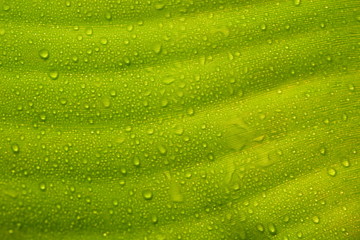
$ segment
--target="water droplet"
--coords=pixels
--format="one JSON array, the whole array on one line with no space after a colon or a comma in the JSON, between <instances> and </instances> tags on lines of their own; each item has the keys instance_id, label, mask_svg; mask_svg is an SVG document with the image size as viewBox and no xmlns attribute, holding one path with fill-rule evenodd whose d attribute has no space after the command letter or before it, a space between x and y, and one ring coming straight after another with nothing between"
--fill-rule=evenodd
<instances>
[{"instance_id":1,"label":"water droplet","mask_svg":"<svg viewBox=\"0 0 360 240\"><path fill-rule=\"evenodd\" d=\"M92 28L88 28L85 30L85 34L89 36L91 36L93 33L93 29Z\"/></svg>"},{"instance_id":2,"label":"water droplet","mask_svg":"<svg viewBox=\"0 0 360 240\"><path fill-rule=\"evenodd\" d=\"M46 49L41 49L39 52L39 56L43 59L45 60L49 58L49 51Z\"/></svg>"},{"instance_id":3,"label":"water droplet","mask_svg":"<svg viewBox=\"0 0 360 240\"><path fill-rule=\"evenodd\" d=\"M110 92L110 96L115 97L117 94L115 90L111 90Z\"/></svg>"},{"instance_id":4,"label":"water droplet","mask_svg":"<svg viewBox=\"0 0 360 240\"><path fill-rule=\"evenodd\" d=\"M140 165L140 159L138 157L134 157L133 162L134 166L139 167Z\"/></svg>"},{"instance_id":5,"label":"water droplet","mask_svg":"<svg viewBox=\"0 0 360 240\"><path fill-rule=\"evenodd\" d=\"M40 183L40 190L45 191L46 190L46 186L45 183Z\"/></svg>"},{"instance_id":6,"label":"water droplet","mask_svg":"<svg viewBox=\"0 0 360 240\"><path fill-rule=\"evenodd\" d=\"M180 135L182 135L184 131L184 129L179 127L174 130L175 134Z\"/></svg>"},{"instance_id":7,"label":"water droplet","mask_svg":"<svg viewBox=\"0 0 360 240\"><path fill-rule=\"evenodd\" d=\"M345 167L349 167L350 166L350 162L348 160L344 160L342 163L343 166Z\"/></svg>"},{"instance_id":8,"label":"water droplet","mask_svg":"<svg viewBox=\"0 0 360 240\"><path fill-rule=\"evenodd\" d=\"M122 178L119 182L120 185L123 186L126 184L126 181L123 179Z\"/></svg>"},{"instance_id":9,"label":"water droplet","mask_svg":"<svg viewBox=\"0 0 360 240\"><path fill-rule=\"evenodd\" d=\"M191 116L194 115L194 109L191 107L190 106L187 110L187 114Z\"/></svg>"},{"instance_id":10,"label":"water droplet","mask_svg":"<svg viewBox=\"0 0 360 240\"><path fill-rule=\"evenodd\" d=\"M289 216L285 216L283 219L284 222L287 223L289 222L290 218Z\"/></svg>"},{"instance_id":11,"label":"water droplet","mask_svg":"<svg viewBox=\"0 0 360 240\"><path fill-rule=\"evenodd\" d=\"M213 153L209 153L208 155L208 159L212 161L215 159L215 158Z\"/></svg>"},{"instance_id":12,"label":"water droplet","mask_svg":"<svg viewBox=\"0 0 360 240\"><path fill-rule=\"evenodd\" d=\"M42 121L46 121L46 116L43 112L41 115L40 113L40 120Z\"/></svg>"},{"instance_id":13,"label":"water droplet","mask_svg":"<svg viewBox=\"0 0 360 240\"><path fill-rule=\"evenodd\" d=\"M184 201L184 197L181 190L181 186L180 184L175 182L176 181L171 181L170 187L169 189L169 193L170 197L173 202L182 202Z\"/></svg>"},{"instance_id":14,"label":"water droplet","mask_svg":"<svg viewBox=\"0 0 360 240\"><path fill-rule=\"evenodd\" d=\"M152 216L152 217L151 219L152 223L156 224L158 222L158 218L156 216Z\"/></svg>"},{"instance_id":15,"label":"water droplet","mask_svg":"<svg viewBox=\"0 0 360 240\"><path fill-rule=\"evenodd\" d=\"M294 0L294 4L297 6L299 6L301 4L301 0Z\"/></svg>"},{"instance_id":16,"label":"water droplet","mask_svg":"<svg viewBox=\"0 0 360 240\"><path fill-rule=\"evenodd\" d=\"M320 154L323 155L327 154L326 153L326 150L323 146L320 150Z\"/></svg>"},{"instance_id":17,"label":"water droplet","mask_svg":"<svg viewBox=\"0 0 360 240\"><path fill-rule=\"evenodd\" d=\"M144 190L142 193L144 199L147 200L151 200L153 197L153 193L149 190Z\"/></svg>"},{"instance_id":18,"label":"water droplet","mask_svg":"<svg viewBox=\"0 0 360 240\"><path fill-rule=\"evenodd\" d=\"M155 4L155 9L157 10L161 10L166 6L164 5L166 4L162 3L159 2Z\"/></svg>"},{"instance_id":19,"label":"water droplet","mask_svg":"<svg viewBox=\"0 0 360 240\"><path fill-rule=\"evenodd\" d=\"M312 219L314 223L318 224L320 221L320 220L318 216L314 216Z\"/></svg>"},{"instance_id":20,"label":"water droplet","mask_svg":"<svg viewBox=\"0 0 360 240\"><path fill-rule=\"evenodd\" d=\"M328 174L333 177L336 175L336 170L334 168L330 168L329 170L328 168Z\"/></svg>"},{"instance_id":21,"label":"water droplet","mask_svg":"<svg viewBox=\"0 0 360 240\"><path fill-rule=\"evenodd\" d=\"M264 226L261 224L257 224L256 227L258 231L263 232L264 232Z\"/></svg>"},{"instance_id":22,"label":"water droplet","mask_svg":"<svg viewBox=\"0 0 360 240\"><path fill-rule=\"evenodd\" d=\"M114 200L113 203L114 206L118 206L119 204L118 200Z\"/></svg>"},{"instance_id":23,"label":"water droplet","mask_svg":"<svg viewBox=\"0 0 360 240\"><path fill-rule=\"evenodd\" d=\"M353 84L349 84L348 87L348 88L350 91L354 91L355 90L355 86Z\"/></svg>"},{"instance_id":24,"label":"water droplet","mask_svg":"<svg viewBox=\"0 0 360 240\"><path fill-rule=\"evenodd\" d=\"M108 11L105 15L105 17L107 20L111 20L112 18L112 14L109 12Z\"/></svg>"},{"instance_id":25,"label":"water droplet","mask_svg":"<svg viewBox=\"0 0 360 240\"><path fill-rule=\"evenodd\" d=\"M163 82L164 83L168 85L174 82L175 80L175 79L171 77L168 77L164 79Z\"/></svg>"},{"instance_id":26,"label":"water droplet","mask_svg":"<svg viewBox=\"0 0 360 240\"><path fill-rule=\"evenodd\" d=\"M156 54L159 54L161 52L162 48L162 47L161 43L156 43L155 45L154 43L153 50Z\"/></svg>"},{"instance_id":27,"label":"water droplet","mask_svg":"<svg viewBox=\"0 0 360 240\"><path fill-rule=\"evenodd\" d=\"M16 143L15 143L11 145L11 148L14 153L19 153L20 149L19 145Z\"/></svg>"},{"instance_id":28,"label":"water droplet","mask_svg":"<svg viewBox=\"0 0 360 240\"><path fill-rule=\"evenodd\" d=\"M105 108L109 108L111 104L111 102L109 98L107 97L106 97L102 99L102 103Z\"/></svg>"},{"instance_id":29,"label":"water droplet","mask_svg":"<svg viewBox=\"0 0 360 240\"><path fill-rule=\"evenodd\" d=\"M158 148L159 152L163 155L165 155L167 152L166 148L162 145L158 146Z\"/></svg>"},{"instance_id":30,"label":"water droplet","mask_svg":"<svg viewBox=\"0 0 360 240\"><path fill-rule=\"evenodd\" d=\"M265 24L261 24L260 27L260 29L264 31L265 29L266 31L267 26Z\"/></svg>"},{"instance_id":31,"label":"water droplet","mask_svg":"<svg viewBox=\"0 0 360 240\"><path fill-rule=\"evenodd\" d=\"M269 229L270 234L275 235L276 235L277 231L275 225L272 223L271 222L268 226L268 231Z\"/></svg>"},{"instance_id":32,"label":"water droplet","mask_svg":"<svg viewBox=\"0 0 360 240\"><path fill-rule=\"evenodd\" d=\"M109 41L105 38L101 38L100 42L102 45L106 45L108 42Z\"/></svg>"},{"instance_id":33,"label":"water droplet","mask_svg":"<svg viewBox=\"0 0 360 240\"><path fill-rule=\"evenodd\" d=\"M66 99L62 98L61 100L60 98L60 102L62 105L66 105L67 101Z\"/></svg>"},{"instance_id":34,"label":"water droplet","mask_svg":"<svg viewBox=\"0 0 360 240\"><path fill-rule=\"evenodd\" d=\"M59 73L55 70L53 70L48 73L50 74L48 74L51 79L54 80L58 79L59 75Z\"/></svg>"}]
</instances>

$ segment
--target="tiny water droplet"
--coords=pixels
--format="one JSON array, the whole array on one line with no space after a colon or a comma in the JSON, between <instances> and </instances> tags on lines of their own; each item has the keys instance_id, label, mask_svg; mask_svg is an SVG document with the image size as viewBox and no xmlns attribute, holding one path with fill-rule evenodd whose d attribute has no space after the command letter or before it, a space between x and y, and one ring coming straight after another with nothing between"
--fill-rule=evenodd
<instances>
[{"instance_id":1,"label":"tiny water droplet","mask_svg":"<svg viewBox=\"0 0 360 240\"><path fill-rule=\"evenodd\" d=\"M155 9L158 10L162 10L165 6L165 4L163 3L156 3L155 5Z\"/></svg>"},{"instance_id":2,"label":"tiny water droplet","mask_svg":"<svg viewBox=\"0 0 360 240\"><path fill-rule=\"evenodd\" d=\"M100 42L102 45L106 45L108 42L109 41L105 38L101 38L100 41Z\"/></svg>"},{"instance_id":3,"label":"tiny water droplet","mask_svg":"<svg viewBox=\"0 0 360 240\"><path fill-rule=\"evenodd\" d=\"M107 20L111 20L112 18L112 14L109 12L108 11L105 15L105 17Z\"/></svg>"},{"instance_id":4,"label":"tiny water droplet","mask_svg":"<svg viewBox=\"0 0 360 240\"><path fill-rule=\"evenodd\" d=\"M323 155L327 154L326 153L326 150L323 146L320 150L320 154Z\"/></svg>"},{"instance_id":5,"label":"tiny water droplet","mask_svg":"<svg viewBox=\"0 0 360 240\"><path fill-rule=\"evenodd\" d=\"M11 145L11 148L14 153L19 153L20 149L19 145L16 143L15 143Z\"/></svg>"},{"instance_id":6,"label":"tiny water droplet","mask_svg":"<svg viewBox=\"0 0 360 240\"><path fill-rule=\"evenodd\" d=\"M43 112L41 115L40 113L40 120L42 121L46 121L46 116Z\"/></svg>"},{"instance_id":7,"label":"tiny water droplet","mask_svg":"<svg viewBox=\"0 0 360 240\"><path fill-rule=\"evenodd\" d=\"M168 85L174 82L175 80L175 79L171 77L168 77L164 79L163 82L164 83Z\"/></svg>"},{"instance_id":8,"label":"tiny water droplet","mask_svg":"<svg viewBox=\"0 0 360 240\"><path fill-rule=\"evenodd\" d=\"M191 107L187 109L187 114L191 116L194 115L194 109Z\"/></svg>"},{"instance_id":9,"label":"tiny water droplet","mask_svg":"<svg viewBox=\"0 0 360 240\"><path fill-rule=\"evenodd\" d=\"M257 224L256 227L258 231L263 232L264 232L264 226L261 224Z\"/></svg>"},{"instance_id":10,"label":"tiny water droplet","mask_svg":"<svg viewBox=\"0 0 360 240\"><path fill-rule=\"evenodd\" d=\"M109 98L107 97L106 97L102 99L102 103L105 108L109 108L111 104L111 102Z\"/></svg>"},{"instance_id":11,"label":"tiny water droplet","mask_svg":"<svg viewBox=\"0 0 360 240\"><path fill-rule=\"evenodd\" d=\"M152 216L152 217L151 219L152 223L156 224L158 222L158 218L156 216Z\"/></svg>"},{"instance_id":12,"label":"tiny water droplet","mask_svg":"<svg viewBox=\"0 0 360 240\"><path fill-rule=\"evenodd\" d=\"M334 168L330 168L329 170L328 168L328 174L333 177L336 176L336 170Z\"/></svg>"},{"instance_id":13,"label":"tiny water droplet","mask_svg":"<svg viewBox=\"0 0 360 240\"><path fill-rule=\"evenodd\" d=\"M54 80L58 79L59 75L59 73L55 70L53 70L48 73L50 74L48 74L51 79Z\"/></svg>"},{"instance_id":14,"label":"tiny water droplet","mask_svg":"<svg viewBox=\"0 0 360 240\"><path fill-rule=\"evenodd\" d=\"M46 190L46 186L45 183L40 183L40 190L45 191Z\"/></svg>"},{"instance_id":15,"label":"tiny water droplet","mask_svg":"<svg viewBox=\"0 0 360 240\"><path fill-rule=\"evenodd\" d=\"M142 193L144 199L147 200L151 200L153 197L153 193L149 190L144 190Z\"/></svg>"},{"instance_id":16,"label":"tiny water droplet","mask_svg":"<svg viewBox=\"0 0 360 240\"><path fill-rule=\"evenodd\" d=\"M123 186L126 184L126 181L123 179L122 178L119 182L120 185Z\"/></svg>"},{"instance_id":17,"label":"tiny water droplet","mask_svg":"<svg viewBox=\"0 0 360 240\"><path fill-rule=\"evenodd\" d=\"M318 224L320 221L320 220L318 216L314 216L312 219L314 223Z\"/></svg>"},{"instance_id":18,"label":"tiny water droplet","mask_svg":"<svg viewBox=\"0 0 360 240\"><path fill-rule=\"evenodd\" d=\"M111 90L110 92L110 96L115 97L117 94L115 90Z\"/></svg>"},{"instance_id":19,"label":"tiny water droplet","mask_svg":"<svg viewBox=\"0 0 360 240\"><path fill-rule=\"evenodd\" d=\"M45 60L49 58L50 55L48 50L46 49L41 49L39 52L39 56L43 59Z\"/></svg>"},{"instance_id":20,"label":"tiny water droplet","mask_svg":"<svg viewBox=\"0 0 360 240\"><path fill-rule=\"evenodd\" d=\"M60 98L60 102L62 105L66 105L67 101L66 99L62 98L61 100Z\"/></svg>"},{"instance_id":21,"label":"tiny water droplet","mask_svg":"<svg viewBox=\"0 0 360 240\"><path fill-rule=\"evenodd\" d=\"M158 148L159 152L163 155L165 155L167 152L166 148L162 145L158 146Z\"/></svg>"},{"instance_id":22,"label":"tiny water droplet","mask_svg":"<svg viewBox=\"0 0 360 240\"><path fill-rule=\"evenodd\" d=\"M139 167L140 165L140 159L138 157L134 157L133 162L134 166Z\"/></svg>"},{"instance_id":23,"label":"tiny water droplet","mask_svg":"<svg viewBox=\"0 0 360 240\"><path fill-rule=\"evenodd\" d=\"M348 87L348 88L350 91L354 91L355 90L355 86L353 84L349 84Z\"/></svg>"},{"instance_id":24,"label":"tiny water droplet","mask_svg":"<svg viewBox=\"0 0 360 240\"><path fill-rule=\"evenodd\" d=\"M270 234L275 235L276 235L277 231L275 225L272 223L271 222L268 226L268 231L269 229Z\"/></svg>"},{"instance_id":25,"label":"tiny water droplet","mask_svg":"<svg viewBox=\"0 0 360 240\"><path fill-rule=\"evenodd\" d=\"M299 6L301 4L301 0L294 0L294 4L297 6Z\"/></svg>"},{"instance_id":26,"label":"tiny water droplet","mask_svg":"<svg viewBox=\"0 0 360 240\"><path fill-rule=\"evenodd\" d=\"M91 36L93 33L93 29L92 28L88 28L85 30L85 34L89 36Z\"/></svg>"},{"instance_id":27,"label":"tiny water droplet","mask_svg":"<svg viewBox=\"0 0 360 240\"><path fill-rule=\"evenodd\" d=\"M348 160L344 160L342 163L343 166L345 167L349 167L350 166L350 162Z\"/></svg>"},{"instance_id":28,"label":"tiny water droplet","mask_svg":"<svg viewBox=\"0 0 360 240\"><path fill-rule=\"evenodd\" d=\"M161 43L156 43L155 45L154 43L153 50L156 54L159 54L161 52L162 48L162 47Z\"/></svg>"}]
</instances>

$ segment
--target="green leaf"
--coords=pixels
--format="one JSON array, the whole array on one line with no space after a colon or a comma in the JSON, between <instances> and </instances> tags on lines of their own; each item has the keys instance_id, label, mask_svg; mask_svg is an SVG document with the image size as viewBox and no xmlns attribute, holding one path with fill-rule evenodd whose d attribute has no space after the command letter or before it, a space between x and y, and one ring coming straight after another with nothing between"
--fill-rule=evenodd
<instances>
[{"instance_id":1,"label":"green leaf","mask_svg":"<svg viewBox=\"0 0 360 240\"><path fill-rule=\"evenodd\" d=\"M360 2L355 0L279 1L240 0L183 1L87 0L1 0L0 8L0 239L42 240L153 239L228 240L241 239L360 239L359 150L359 58Z\"/></svg>"}]
</instances>

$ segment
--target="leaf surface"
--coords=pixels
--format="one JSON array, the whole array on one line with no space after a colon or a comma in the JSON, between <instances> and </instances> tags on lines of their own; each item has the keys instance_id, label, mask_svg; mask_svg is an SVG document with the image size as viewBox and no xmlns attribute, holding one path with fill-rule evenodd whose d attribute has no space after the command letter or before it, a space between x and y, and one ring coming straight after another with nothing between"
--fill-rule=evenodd
<instances>
[{"instance_id":1,"label":"leaf surface","mask_svg":"<svg viewBox=\"0 0 360 240\"><path fill-rule=\"evenodd\" d=\"M359 57L360 3L354 0L280 1L239 0L187 1L82 0L74 1L40 0L7 0L0 3L0 239L77 239L81 240L114 239L192 239L360 239L359 156Z\"/></svg>"}]
</instances>

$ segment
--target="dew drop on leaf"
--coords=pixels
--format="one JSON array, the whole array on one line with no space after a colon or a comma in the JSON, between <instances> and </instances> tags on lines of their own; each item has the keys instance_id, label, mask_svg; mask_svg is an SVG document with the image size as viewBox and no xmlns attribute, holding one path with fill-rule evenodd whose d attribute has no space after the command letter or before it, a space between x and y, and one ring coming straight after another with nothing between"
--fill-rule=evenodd
<instances>
[{"instance_id":1,"label":"dew drop on leaf","mask_svg":"<svg viewBox=\"0 0 360 240\"><path fill-rule=\"evenodd\" d=\"M39 188L40 186L40 190L45 191L46 190L46 186L45 183L40 183Z\"/></svg>"},{"instance_id":2,"label":"dew drop on leaf","mask_svg":"<svg viewBox=\"0 0 360 240\"><path fill-rule=\"evenodd\" d=\"M333 177L336 176L336 170L334 168L330 168L329 170L328 168L328 174Z\"/></svg>"},{"instance_id":3,"label":"dew drop on leaf","mask_svg":"<svg viewBox=\"0 0 360 240\"><path fill-rule=\"evenodd\" d=\"M257 230L261 232L264 232L264 226L261 224L257 224L256 227Z\"/></svg>"},{"instance_id":4,"label":"dew drop on leaf","mask_svg":"<svg viewBox=\"0 0 360 240\"><path fill-rule=\"evenodd\" d=\"M349 167L350 166L350 162L348 160L344 160L342 163L343 166L345 167Z\"/></svg>"},{"instance_id":5,"label":"dew drop on leaf","mask_svg":"<svg viewBox=\"0 0 360 240\"><path fill-rule=\"evenodd\" d=\"M39 56L43 59L45 60L49 58L50 55L48 50L46 49L41 49L39 52Z\"/></svg>"},{"instance_id":6,"label":"dew drop on leaf","mask_svg":"<svg viewBox=\"0 0 360 240\"><path fill-rule=\"evenodd\" d=\"M314 216L312 219L314 223L318 224L320 221L320 220L318 216Z\"/></svg>"},{"instance_id":7,"label":"dew drop on leaf","mask_svg":"<svg viewBox=\"0 0 360 240\"><path fill-rule=\"evenodd\" d=\"M14 153L19 153L20 149L19 145L16 143L15 143L11 145L11 148Z\"/></svg>"},{"instance_id":8,"label":"dew drop on leaf","mask_svg":"<svg viewBox=\"0 0 360 240\"><path fill-rule=\"evenodd\" d=\"M134 157L133 162L134 166L139 167L140 165L140 159L138 157Z\"/></svg>"},{"instance_id":9,"label":"dew drop on leaf","mask_svg":"<svg viewBox=\"0 0 360 240\"><path fill-rule=\"evenodd\" d=\"M50 74L48 74L51 79L54 80L58 79L59 75L59 73L57 71L53 70L48 73Z\"/></svg>"},{"instance_id":10,"label":"dew drop on leaf","mask_svg":"<svg viewBox=\"0 0 360 240\"><path fill-rule=\"evenodd\" d=\"M270 234L275 235L277 234L277 230L274 224L272 223L271 222L268 226L268 231L269 229Z\"/></svg>"},{"instance_id":11,"label":"dew drop on leaf","mask_svg":"<svg viewBox=\"0 0 360 240\"><path fill-rule=\"evenodd\" d=\"M153 197L153 193L149 190L144 190L142 193L143 198L146 200L151 200Z\"/></svg>"},{"instance_id":12,"label":"dew drop on leaf","mask_svg":"<svg viewBox=\"0 0 360 240\"><path fill-rule=\"evenodd\" d=\"M301 0L294 0L294 4L297 6L299 6L301 4Z\"/></svg>"}]
</instances>

